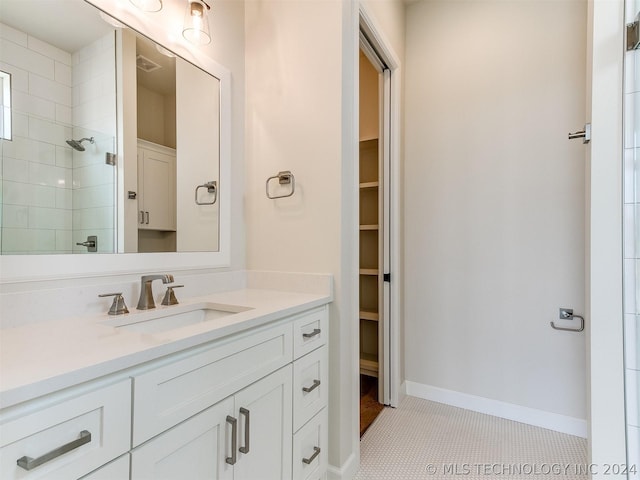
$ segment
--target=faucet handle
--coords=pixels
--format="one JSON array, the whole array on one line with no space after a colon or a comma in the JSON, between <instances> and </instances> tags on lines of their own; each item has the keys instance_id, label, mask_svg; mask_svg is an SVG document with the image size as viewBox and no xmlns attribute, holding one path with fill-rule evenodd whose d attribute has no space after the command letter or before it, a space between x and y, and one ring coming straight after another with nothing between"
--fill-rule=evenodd
<instances>
[{"instance_id":1,"label":"faucet handle","mask_svg":"<svg viewBox=\"0 0 640 480\"><path fill-rule=\"evenodd\" d=\"M166 292L161 303L163 305L175 305L179 303L175 295L174 290L176 288L180 288L185 286L183 285L168 285L167 288Z\"/></svg>"},{"instance_id":2,"label":"faucet handle","mask_svg":"<svg viewBox=\"0 0 640 480\"><path fill-rule=\"evenodd\" d=\"M120 315L130 313L126 305L122 292L115 293L110 293L97 295L100 297L108 297L113 296L114 298L111 306L108 312L109 315Z\"/></svg>"}]
</instances>

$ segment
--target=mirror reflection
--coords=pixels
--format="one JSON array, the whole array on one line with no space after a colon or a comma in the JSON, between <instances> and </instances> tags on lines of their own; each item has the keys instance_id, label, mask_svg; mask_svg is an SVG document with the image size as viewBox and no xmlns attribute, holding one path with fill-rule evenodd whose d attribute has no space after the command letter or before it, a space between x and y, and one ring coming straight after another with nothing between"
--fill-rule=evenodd
<instances>
[{"instance_id":1,"label":"mirror reflection","mask_svg":"<svg viewBox=\"0 0 640 480\"><path fill-rule=\"evenodd\" d=\"M1 206L0 250L4 255L136 252L217 251L219 232L219 80L139 34L122 26L82 0L4 0L0 4L0 92L2 112L0 116Z\"/></svg>"}]
</instances>

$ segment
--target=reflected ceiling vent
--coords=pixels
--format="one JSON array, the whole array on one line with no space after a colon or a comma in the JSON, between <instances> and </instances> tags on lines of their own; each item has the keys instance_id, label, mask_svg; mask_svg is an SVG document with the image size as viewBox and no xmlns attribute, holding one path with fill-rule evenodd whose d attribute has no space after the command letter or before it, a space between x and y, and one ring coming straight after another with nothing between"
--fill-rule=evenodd
<instances>
[{"instance_id":1,"label":"reflected ceiling vent","mask_svg":"<svg viewBox=\"0 0 640 480\"><path fill-rule=\"evenodd\" d=\"M136 59L136 63L137 67L143 71L148 73L156 70L162 68L161 65L154 62L148 58L142 55L137 55Z\"/></svg>"}]
</instances>

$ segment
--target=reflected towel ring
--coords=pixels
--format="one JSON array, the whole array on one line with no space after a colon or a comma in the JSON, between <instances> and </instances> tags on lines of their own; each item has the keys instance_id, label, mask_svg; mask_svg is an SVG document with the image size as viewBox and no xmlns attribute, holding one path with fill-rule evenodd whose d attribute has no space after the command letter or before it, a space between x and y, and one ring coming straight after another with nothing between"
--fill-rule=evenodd
<instances>
[{"instance_id":1,"label":"reflected towel ring","mask_svg":"<svg viewBox=\"0 0 640 480\"><path fill-rule=\"evenodd\" d=\"M197 186L195 190L195 203L198 205L212 205L216 203L217 199L217 181L210 181L206 183ZM200 202L198 199L198 190L201 188L206 188L208 193L214 194L213 201L209 202Z\"/></svg>"},{"instance_id":2,"label":"reflected towel ring","mask_svg":"<svg viewBox=\"0 0 640 480\"><path fill-rule=\"evenodd\" d=\"M269 199L273 199L284 198L289 197L293 195L295 191L295 178L291 171L280 171L277 175L269 177L266 181L266 194ZM291 185L291 189L288 194L280 195L276 195L272 196L269 191L269 182L277 178L280 185Z\"/></svg>"}]
</instances>

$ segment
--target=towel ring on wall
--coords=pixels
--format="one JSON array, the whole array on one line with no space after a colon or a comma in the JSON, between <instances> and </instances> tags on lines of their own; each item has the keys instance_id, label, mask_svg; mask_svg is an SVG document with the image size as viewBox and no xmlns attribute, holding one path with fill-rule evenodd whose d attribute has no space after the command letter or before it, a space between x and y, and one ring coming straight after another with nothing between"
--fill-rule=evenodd
<instances>
[{"instance_id":1,"label":"towel ring on wall","mask_svg":"<svg viewBox=\"0 0 640 480\"><path fill-rule=\"evenodd\" d=\"M198 205L212 205L216 203L217 199L217 181L210 181L206 183L197 186L195 190L195 203ZM208 193L214 194L213 201L211 202L200 202L198 199L198 190L201 188L206 188Z\"/></svg>"},{"instance_id":2,"label":"towel ring on wall","mask_svg":"<svg viewBox=\"0 0 640 480\"><path fill-rule=\"evenodd\" d=\"M291 171L280 171L277 175L269 177L266 181L266 194L269 199L273 199L284 198L289 197L293 195L295 191L295 178ZM272 196L269 191L269 185L270 181L278 178L278 183L281 185L291 185L291 189L288 194Z\"/></svg>"},{"instance_id":3,"label":"towel ring on wall","mask_svg":"<svg viewBox=\"0 0 640 480\"><path fill-rule=\"evenodd\" d=\"M585 321L583 316L573 314L573 309L561 308L559 318L563 320L571 320L578 317L581 321L581 325L578 329L568 328L559 327L555 325L553 321L550 324L552 328L558 330L576 332L580 332L584 330L585 326Z\"/></svg>"}]
</instances>

